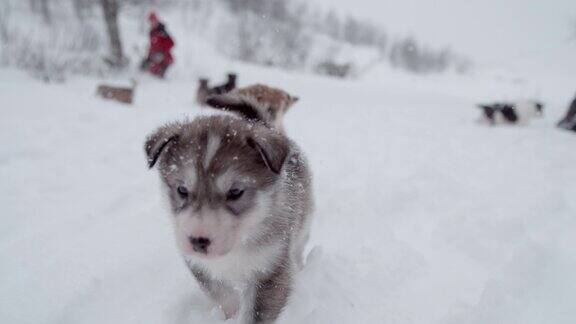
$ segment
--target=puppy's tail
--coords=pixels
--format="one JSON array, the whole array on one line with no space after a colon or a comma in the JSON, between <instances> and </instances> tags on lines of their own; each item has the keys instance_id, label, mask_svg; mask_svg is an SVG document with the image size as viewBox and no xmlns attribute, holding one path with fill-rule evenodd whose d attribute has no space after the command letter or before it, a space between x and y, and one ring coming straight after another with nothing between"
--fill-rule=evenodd
<instances>
[{"instance_id":1,"label":"puppy's tail","mask_svg":"<svg viewBox=\"0 0 576 324\"><path fill-rule=\"evenodd\" d=\"M236 113L246 120L260 122L264 123L268 125L268 121L264 117L259 109L258 110L259 104L251 98L237 94L224 94L222 95L212 95L207 98L206 104L214 108Z\"/></svg>"}]
</instances>

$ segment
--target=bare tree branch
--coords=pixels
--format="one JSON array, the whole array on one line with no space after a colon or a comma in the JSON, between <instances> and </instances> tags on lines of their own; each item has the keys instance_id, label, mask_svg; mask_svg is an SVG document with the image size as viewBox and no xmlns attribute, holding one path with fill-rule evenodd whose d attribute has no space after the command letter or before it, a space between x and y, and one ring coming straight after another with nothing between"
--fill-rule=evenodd
<instances>
[{"instance_id":1,"label":"bare tree branch","mask_svg":"<svg viewBox=\"0 0 576 324\"><path fill-rule=\"evenodd\" d=\"M101 3L106 24L110 46L111 56L107 62L111 65L115 67L122 67L127 64L127 60L123 54L122 43L120 38L118 22L118 4L116 0L101 0Z\"/></svg>"},{"instance_id":2,"label":"bare tree branch","mask_svg":"<svg viewBox=\"0 0 576 324\"><path fill-rule=\"evenodd\" d=\"M42 16L44 23L49 24L47 25L51 24L52 20L51 11L49 5L49 0L40 0L40 7Z\"/></svg>"}]
</instances>

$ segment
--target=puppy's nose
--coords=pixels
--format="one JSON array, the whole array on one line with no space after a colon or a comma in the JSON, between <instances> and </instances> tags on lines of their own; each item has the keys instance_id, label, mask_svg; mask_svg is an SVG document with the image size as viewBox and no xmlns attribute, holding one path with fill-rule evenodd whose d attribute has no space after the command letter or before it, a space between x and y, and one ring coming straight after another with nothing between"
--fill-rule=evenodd
<instances>
[{"instance_id":1,"label":"puppy's nose","mask_svg":"<svg viewBox=\"0 0 576 324\"><path fill-rule=\"evenodd\" d=\"M210 239L203 237L189 237L189 240L192 246L194 251L206 254L207 253L207 249L210 244Z\"/></svg>"}]
</instances>

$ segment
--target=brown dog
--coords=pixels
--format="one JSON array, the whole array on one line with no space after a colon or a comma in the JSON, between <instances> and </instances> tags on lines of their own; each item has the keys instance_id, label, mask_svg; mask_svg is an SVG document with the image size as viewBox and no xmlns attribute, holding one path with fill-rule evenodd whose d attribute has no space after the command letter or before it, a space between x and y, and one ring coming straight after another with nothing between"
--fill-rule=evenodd
<instances>
[{"instance_id":1,"label":"brown dog","mask_svg":"<svg viewBox=\"0 0 576 324\"><path fill-rule=\"evenodd\" d=\"M284 133L283 118L288 110L299 98L291 95L280 89L258 84L249 86L236 89L228 94L217 96L210 96L207 101L207 104L215 108L237 112L247 119L253 119L262 121L269 126L278 130Z\"/></svg>"},{"instance_id":2,"label":"brown dog","mask_svg":"<svg viewBox=\"0 0 576 324\"><path fill-rule=\"evenodd\" d=\"M136 86L136 82L132 79L132 87L119 87L107 85L99 85L97 89L97 95L105 99L113 100L124 103L128 104L132 104L133 100L134 93Z\"/></svg>"}]
</instances>

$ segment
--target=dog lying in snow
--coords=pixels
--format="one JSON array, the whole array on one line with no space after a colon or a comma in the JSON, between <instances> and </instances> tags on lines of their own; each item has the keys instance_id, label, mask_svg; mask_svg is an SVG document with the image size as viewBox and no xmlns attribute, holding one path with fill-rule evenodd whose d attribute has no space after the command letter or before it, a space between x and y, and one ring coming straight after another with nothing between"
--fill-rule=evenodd
<instances>
[{"instance_id":1,"label":"dog lying in snow","mask_svg":"<svg viewBox=\"0 0 576 324\"><path fill-rule=\"evenodd\" d=\"M514 124L527 124L530 120L543 114L544 105L542 103L535 101L525 101L527 102L509 103L504 103L482 104L476 105L483 110L483 117L482 119L492 125L505 123Z\"/></svg>"},{"instance_id":2,"label":"dog lying in snow","mask_svg":"<svg viewBox=\"0 0 576 324\"><path fill-rule=\"evenodd\" d=\"M132 104L135 90L136 86L136 80L131 80L132 86L130 87L121 87L106 85L99 85L97 88L97 95L105 99L113 100L124 103L128 104Z\"/></svg>"},{"instance_id":3,"label":"dog lying in snow","mask_svg":"<svg viewBox=\"0 0 576 324\"><path fill-rule=\"evenodd\" d=\"M227 80L226 83L213 87L209 87L209 80L205 78L200 78L196 94L196 100L198 104L202 106L206 104L206 100L209 96L216 95L221 95L230 92L236 88L237 80L237 75L233 73L229 73L227 76Z\"/></svg>"},{"instance_id":4,"label":"dog lying in snow","mask_svg":"<svg viewBox=\"0 0 576 324\"><path fill-rule=\"evenodd\" d=\"M189 268L203 289L220 307L227 318L238 316L241 323L273 323L282 311L290 294L294 274L302 265L302 252L308 237L312 206L311 177L306 161L297 146L285 136L258 121L250 121L231 114L198 117L194 121L176 122L162 126L147 138L145 150L150 168L158 165L162 186L170 203L177 245Z\"/></svg>"},{"instance_id":5,"label":"dog lying in snow","mask_svg":"<svg viewBox=\"0 0 576 324\"><path fill-rule=\"evenodd\" d=\"M257 84L237 89L225 95L209 96L206 101L207 105L216 108L238 113L248 120L260 120L269 126L283 133L284 133L283 118L290 107L300 99L280 89L275 88L260 84Z\"/></svg>"}]
</instances>

